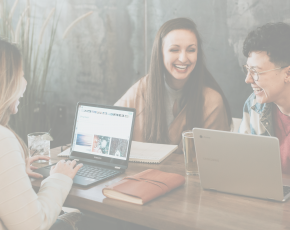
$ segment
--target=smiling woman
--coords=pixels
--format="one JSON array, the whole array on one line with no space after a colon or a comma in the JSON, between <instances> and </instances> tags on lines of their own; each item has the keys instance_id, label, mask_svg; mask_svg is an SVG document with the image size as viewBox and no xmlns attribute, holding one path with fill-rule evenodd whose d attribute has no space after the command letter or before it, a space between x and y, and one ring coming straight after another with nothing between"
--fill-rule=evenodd
<instances>
[{"instance_id":1,"label":"smiling woman","mask_svg":"<svg viewBox=\"0 0 290 230\"><path fill-rule=\"evenodd\" d=\"M165 79L168 85L173 89L177 90L182 89L184 85L187 81L190 73L192 72L195 67L197 60L198 47L197 43L197 39L194 33L188 30L184 29L180 29L178 30L174 30L168 33L163 40L163 50L162 48L165 70L166 68L165 74L166 78Z\"/></svg>"},{"instance_id":2,"label":"smiling woman","mask_svg":"<svg viewBox=\"0 0 290 230\"><path fill-rule=\"evenodd\" d=\"M164 23L158 31L153 44L149 73L129 89L125 94L115 105L136 108L137 112L135 123L133 140L145 142L179 144L179 152L181 149L181 135L184 130L191 129L195 127L201 127L210 129L229 130L232 120L228 103L221 89L207 69L204 60L204 56L202 48L202 42L194 22L186 18L176 18Z\"/></svg>"},{"instance_id":3,"label":"smiling woman","mask_svg":"<svg viewBox=\"0 0 290 230\"><path fill-rule=\"evenodd\" d=\"M39 156L29 157L27 146L15 132L9 127L8 123L11 115L18 112L19 99L23 96L26 86L26 81L23 76L21 57L20 52L17 47L4 40L0 39L0 182L0 189L1 193L0 198L0 230L15 229L49 229L56 220L60 212L65 199L69 192L72 185L72 180L77 172L81 165L75 166L77 162L66 162L62 161L57 163L52 169L48 178L42 181L40 189L37 195L33 189L29 177L42 178L41 174L31 171L36 168L30 165L37 160L49 160L48 156ZM62 221L65 227L56 229L69 229L73 230L76 223L82 215L78 214L70 218L74 221L69 225Z\"/></svg>"}]
</instances>

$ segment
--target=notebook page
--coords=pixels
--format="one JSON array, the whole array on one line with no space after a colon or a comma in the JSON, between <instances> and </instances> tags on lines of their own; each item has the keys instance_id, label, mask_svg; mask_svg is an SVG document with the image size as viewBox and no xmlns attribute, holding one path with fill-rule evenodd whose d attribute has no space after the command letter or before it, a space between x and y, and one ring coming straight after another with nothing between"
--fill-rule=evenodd
<instances>
[{"instance_id":1,"label":"notebook page","mask_svg":"<svg viewBox=\"0 0 290 230\"><path fill-rule=\"evenodd\" d=\"M70 153L70 148L69 148L64 151L58 154L57 156L65 157L69 157Z\"/></svg>"},{"instance_id":2,"label":"notebook page","mask_svg":"<svg viewBox=\"0 0 290 230\"><path fill-rule=\"evenodd\" d=\"M176 145L171 145L147 143L132 141L130 157L130 161L143 162L159 163L164 159L170 154L176 150L178 146Z\"/></svg>"}]
</instances>

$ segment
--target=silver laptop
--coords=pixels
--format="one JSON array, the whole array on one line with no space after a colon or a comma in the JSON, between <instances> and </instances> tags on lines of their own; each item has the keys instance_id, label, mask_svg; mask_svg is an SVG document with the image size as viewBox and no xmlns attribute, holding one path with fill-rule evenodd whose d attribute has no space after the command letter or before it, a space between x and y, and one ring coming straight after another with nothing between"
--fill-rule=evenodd
<instances>
[{"instance_id":1,"label":"silver laptop","mask_svg":"<svg viewBox=\"0 0 290 230\"><path fill-rule=\"evenodd\" d=\"M193 129L195 145L201 185L204 189L209 189L229 193L247 196L278 201L286 201L290 196L290 187L283 185L281 166L279 143L278 139L274 137L270 137L235 133L220 131L195 128Z\"/></svg>"}]
</instances>

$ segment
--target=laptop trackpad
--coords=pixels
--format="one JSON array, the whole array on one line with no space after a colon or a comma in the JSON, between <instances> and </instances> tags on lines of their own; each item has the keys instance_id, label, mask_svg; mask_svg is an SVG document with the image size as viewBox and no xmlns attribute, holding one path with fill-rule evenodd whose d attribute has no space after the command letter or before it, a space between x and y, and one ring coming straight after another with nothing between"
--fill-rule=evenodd
<instances>
[{"instance_id":1,"label":"laptop trackpad","mask_svg":"<svg viewBox=\"0 0 290 230\"><path fill-rule=\"evenodd\" d=\"M96 181L98 180L90 178L89 178L76 175L73 180L73 183L79 185L86 186L95 182Z\"/></svg>"}]
</instances>

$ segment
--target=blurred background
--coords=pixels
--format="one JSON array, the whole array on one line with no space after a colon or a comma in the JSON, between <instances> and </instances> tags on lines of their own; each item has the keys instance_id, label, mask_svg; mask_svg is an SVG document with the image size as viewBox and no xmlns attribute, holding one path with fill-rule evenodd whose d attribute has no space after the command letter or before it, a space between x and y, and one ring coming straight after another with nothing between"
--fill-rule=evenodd
<instances>
[{"instance_id":1,"label":"blurred background","mask_svg":"<svg viewBox=\"0 0 290 230\"><path fill-rule=\"evenodd\" d=\"M50 131L54 139L52 147L70 143L76 106L78 101L112 105L137 81L146 74L149 66L152 46L154 38L160 26L168 20L179 17L189 17L196 23L202 38L207 64L209 69L224 91L231 107L233 117L241 118L243 105L245 101L252 91L250 86L246 85L244 81L245 77L241 66L247 62L242 53L242 44L249 31L268 22L276 22L281 21L290 23L290 1L284 0L178 0L28 0L1 0L1 36L6 36L13 41L19 36L18 42L22 41L22 47L31 61L25 64L25 74L30 84L23 100L37 89L38 93L20 104L19 113L12 118L11 124L21 136L25 139L28 132L41 131ZM14 33L4 30L5 22L3 14L9 19L10 26ZM31 85L39 77L41 78L40 85ZM32 51L25 51L25 46L29 46Z\"/></svg>"}]
</instances>

